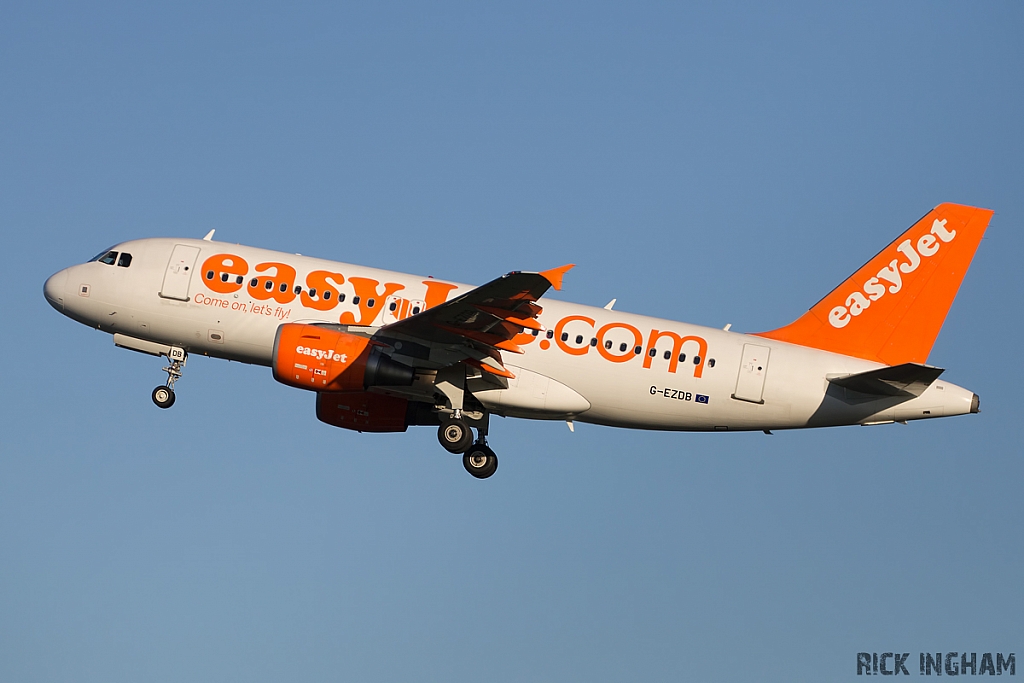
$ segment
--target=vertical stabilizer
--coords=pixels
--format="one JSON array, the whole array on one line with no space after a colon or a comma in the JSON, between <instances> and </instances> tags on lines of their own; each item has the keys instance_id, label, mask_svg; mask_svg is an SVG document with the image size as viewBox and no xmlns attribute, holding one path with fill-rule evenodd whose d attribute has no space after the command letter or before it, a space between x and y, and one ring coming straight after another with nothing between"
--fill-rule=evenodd
<instances>
[{"instance_id":1,"label":"vertical stabilizer","mask_svg":"<svg viewBox=\"0 0 1024 683\"><path fill-rule=\"evenodd\" d=\"M779 329L757 334L763 337L893 365L925 362L992 216L991 210L946 203L935 208L793 323Z\"/></svg>"}]
</instances>

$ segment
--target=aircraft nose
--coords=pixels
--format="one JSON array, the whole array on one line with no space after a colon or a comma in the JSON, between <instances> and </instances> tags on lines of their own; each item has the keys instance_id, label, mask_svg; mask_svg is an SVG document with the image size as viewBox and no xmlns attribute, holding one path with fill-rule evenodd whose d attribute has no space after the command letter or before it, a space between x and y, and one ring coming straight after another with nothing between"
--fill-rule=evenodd
<instances>
[{"instance_id":1,"label":"aircraft nose","mask_svg":"<svg viewBox=\"0 0 1024 683\"><path fill-rule=\"evenodd\" d=\"M47 279L44 285L44 295L48 302L58 311L63 313L65 292L68 276L67 269L58 272Z\"/></svg>"}]
</instances>

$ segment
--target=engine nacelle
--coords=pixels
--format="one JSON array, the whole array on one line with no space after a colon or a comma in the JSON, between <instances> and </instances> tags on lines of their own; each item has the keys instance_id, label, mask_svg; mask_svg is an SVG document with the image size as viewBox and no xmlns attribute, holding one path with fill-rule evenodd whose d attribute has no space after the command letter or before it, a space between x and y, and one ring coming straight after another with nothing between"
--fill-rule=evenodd
<instances>
[{"instance_id":1,"label":"engine nacelle","mask_svg":"<svg viewBox=\"0 0 1024 683\"><path fill-rule=\"evenodd\" d=\"M413 380L413 369L395 361L381 351L381 347L367 338L313 325L298 323L285 323L278 328L273 349L273 374L276 380L287 385L303 389L319 391L361 391L372 386L409 386Z\"/></svg>"},{"instance_id":2,"label":"engine nacelle","mask_svg":"<svg viewBox=\"0 0 1024 683\"><path fill-rule=\"evenodd\" d=\"M405 399L363 391L321 393L317 393L316 414L319 420L330 425L362 432L404 432L409 424L408 413L409 402Z\"/></svg>"}]
</instances>

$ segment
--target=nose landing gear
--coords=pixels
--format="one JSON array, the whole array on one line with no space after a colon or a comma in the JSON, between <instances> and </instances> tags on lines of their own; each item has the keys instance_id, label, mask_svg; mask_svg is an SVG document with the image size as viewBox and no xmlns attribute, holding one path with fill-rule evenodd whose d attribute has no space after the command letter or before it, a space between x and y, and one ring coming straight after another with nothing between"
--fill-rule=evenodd
<instances>
[{"instance_id":1,"label":"nose landing gear","mask_svg":"<svg viewBox=\"0 0 1024 683\"><path fill-rule=\"evenodd\" d=\"M187 359L187 353L181 347L172 347L168 355L170 365L162 369L169 375L166 384L156 387L152 393L152 400L159 407L163 409L171 408L175 401L175 394L173 388L176 381L181 378L183 368Z\"/></svg>"}]
</instances>

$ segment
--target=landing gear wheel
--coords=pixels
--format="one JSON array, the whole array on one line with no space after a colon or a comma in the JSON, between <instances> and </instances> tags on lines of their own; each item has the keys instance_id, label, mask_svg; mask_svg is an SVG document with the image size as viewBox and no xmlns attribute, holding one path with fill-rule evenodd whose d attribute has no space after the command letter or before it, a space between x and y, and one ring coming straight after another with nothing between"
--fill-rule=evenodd
<instances>
[{"instance_id":1,"label":"landing gear wheel","mask_svg":"<svg viewBox=\"0 0 1024 683\"><path fill-rule=\"evenodd\" d=\"M473 476L479 479L484 479L493 475L497 469L498 461L495 453L488 446L481 444L475 444L463 455L463 463L466 470Z\"/></svg>"},{"instance_id":2,"label":"landing gear wheel","mask_svg":"<svg viewBox=\"0 0 1024 683\"><path fill-rule=\"evenodd\" d=\"M157 406L163 409L169 408L175 403L175 395L173 389L167 386L157 386L152 393L152 400Z\"/></svg>"},{"instance_id":3,"label":"landing gear wheel","mask_svg":"<svg viewBox=\"0 0 1024 683\"><path fill-rule=\"evenodd\" d=\"M442 446L448 451L452 453L464 453L471 446L473 439L472 430L464 420L455 418L442 421L438 431L438 439Z\"/></svg>"}]
</instances>

